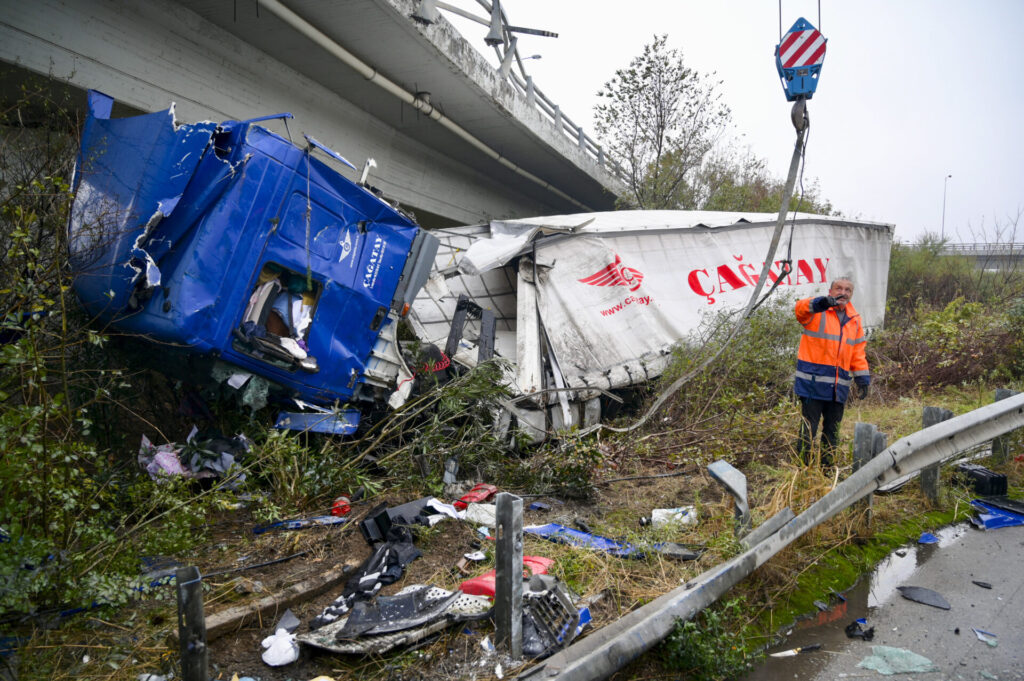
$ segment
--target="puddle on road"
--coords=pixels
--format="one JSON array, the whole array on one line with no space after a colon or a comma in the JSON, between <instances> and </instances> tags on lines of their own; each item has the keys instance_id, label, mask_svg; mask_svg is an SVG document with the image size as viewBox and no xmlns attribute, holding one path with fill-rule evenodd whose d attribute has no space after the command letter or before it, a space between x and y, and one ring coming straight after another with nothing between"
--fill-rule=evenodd
<instances>
[{"instance_id":1,"label":"puddle on road","mask_svg":"<svg viewBox=\"0 0 1024 681\"><path fill-rule=\"evenodd\" d=\"M821 644L821 650L784 658L768 658L747 676L742 677L742 681L775 681L779 679L811 679L827 663L832 654L856 647L863 648L864 656L870 653L870 645L859 639L848 639L845 634L845 626L859 618L867 618L867 627L872 626L871 611L897 594L897 587L906 583L915 573L937 550L953 545L968 529L968 523L959 523L933 533L939 541L933 544L910 544L896 549L880 562L869 576L862 577L856 585L843 594L846 601L834 606L827 612L820 612L783 630L785 637L783 642L770 648L769 653L817 644ZM819 599L826 600L829 594L820 594Z\"/></svg>"}]
</instances>

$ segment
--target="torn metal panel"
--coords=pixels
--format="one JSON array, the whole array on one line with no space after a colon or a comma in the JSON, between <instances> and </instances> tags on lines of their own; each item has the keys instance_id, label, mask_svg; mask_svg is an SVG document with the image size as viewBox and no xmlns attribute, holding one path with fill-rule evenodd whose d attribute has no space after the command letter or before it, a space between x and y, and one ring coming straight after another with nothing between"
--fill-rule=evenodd
<instances>
[{"instance_id":1,"label":"torn metal panel","mask_svg":"<svg viewBox=\"0 0 1024 681\"><path fill-rule=\"evenodd\" d=\"M112 99L93 91L74 182L76 193L69 229L74 288L87 312L103 323L194 356L217 359L266 380L274 392L322 405L354 400L387 398L403 368L395 334L396 322L407 312L433 264L437 242L402 212L344 177L313 153L342 158L311 138L304 149L254 124L260 120L177 124L172 110L128 118L110 119Z\"/></svg>"}]
</instances>

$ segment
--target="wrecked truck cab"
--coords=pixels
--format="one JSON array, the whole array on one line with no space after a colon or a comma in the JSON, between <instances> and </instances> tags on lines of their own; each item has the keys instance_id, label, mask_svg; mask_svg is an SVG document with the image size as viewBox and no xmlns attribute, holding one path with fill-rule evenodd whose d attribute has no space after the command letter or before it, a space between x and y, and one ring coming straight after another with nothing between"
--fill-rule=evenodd
<instances>
[{"instance_id":1,"label":"wrecked truck cab","mask_svg":"<svg viewBox=\"0 0 1024 681\"><path fill-rule=\"evenodd\" d=\"M343 159L310 138L303 149L251 121L178 124L171 110L126 118L110 119L113 99L95 91L91 94L74 181L75 197L68 231L74 290L86 312L99 323L187 355L227 362L241 382L250 374L264 378L278 394L322 406L388 397L404 367L396 341L396 323L407 311L429 273L439 243L409 217L313 156L316 148Z\"/></svg>"}]
</instances>

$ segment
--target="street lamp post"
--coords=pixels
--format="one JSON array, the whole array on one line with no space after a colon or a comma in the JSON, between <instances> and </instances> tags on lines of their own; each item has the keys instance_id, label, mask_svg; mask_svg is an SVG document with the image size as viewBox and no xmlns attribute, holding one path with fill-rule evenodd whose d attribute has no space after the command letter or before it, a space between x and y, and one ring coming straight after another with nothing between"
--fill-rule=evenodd
<instances>
[{"instance_id":1,"label":"street lamp post","mask_svg":"<svg viewBox=\"0 0 1024 681\"><path fill-rule=\"evenodd\" d=\"M944 179L943 205L942 218L941 230L941 234L940 238L944 241L944 228L946 205L946 191L948 180L953 176L949 173Z\"/></svg>"}]
</instances>

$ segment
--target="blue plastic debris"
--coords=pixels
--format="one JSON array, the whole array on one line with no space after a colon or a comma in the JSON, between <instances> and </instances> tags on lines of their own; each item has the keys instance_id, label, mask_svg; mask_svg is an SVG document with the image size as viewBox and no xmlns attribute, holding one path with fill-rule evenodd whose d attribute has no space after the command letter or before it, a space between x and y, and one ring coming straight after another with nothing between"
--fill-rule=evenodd
<instances>
[{"instance_id":1,"label":"blue plastic debris","mask_svg":"<svg viewBox=\"0 0 1024 681\"><path fill-rule=\"evenodd\" d=\"M554 542L603 551L613 556L635 558L642 557L642 554L638 548L628 543L618 541L572 529L556 523L551 523L543 525L523 527L524 532L547 539Z\"/></svg>"},{"instance_id":2,"label":"blue plastic debris","mask_svg":"<svg viewBox=\"0 0 1024 681\"><path fill-rule=\"evenodd\" d=\"M971 504L979 511L978 515L971 518L971 523L983 530L996 529L1024 525L1024 515L1019 514L1003 509L998 508L979 500L972 500Z\"/></svg>"},{"instance_id":3,"label":"blue plastic debris","mask_svg":"<svg viewBox=\"0 0 1024 681\"><path fill-rule=\"evenodd\" d=\"M920 537L918 541L919 544L935 544L939 542L939 538L933 534L928 532L923 532Z\"/></svg>"},{"instance_id":4,"label":"blue plastic debris","mask_svg":"<svg viewBox=\"0 0 1024 681\"><path fill-rule=\"evenodd\" d=\"M215 360L236 368L240 383L247 372L268 380L273 395L299 397L319 406L385 399L395 388L401 365L395 329L429 275L438 241L392 205L347 178L312 153L318 148L345 163L336 153L313 140L303 149L249 120L176 124L172 110L111 120L112 98L92 91L73 184L76 194L69 223L69 248L74 290L87 313L109 327L160 345L160 369L209 378Z\"/></svg>"},{"instance_id":5,"label":"blue plastic debris","mask_svg":"<svg viewBox=\"0 0 1024 681\"><path fill-rule=\"evenodd\" d=\"M275 429L307 432L314 432L337 435L345 435L352 434L357 430L360 418L359 411L352 409L344 409L335 413L329 410L308 412L279 412L274 425Z\"/></svg>"},{"instance_id":6,"label":"blue plastic debris","mask_svg":"<svg viewBox=\"0 0 1024 681\"><path fill-rule=\"evenodd\" d=\"M261 534L271 530L296 530L316 526L328 526L342 524L348 521L348 517L339 517L328 515L324 516L317 516L306 518L280 521L257 527L253 529L254 534Z\"/></svg>"}]
</instances>

